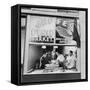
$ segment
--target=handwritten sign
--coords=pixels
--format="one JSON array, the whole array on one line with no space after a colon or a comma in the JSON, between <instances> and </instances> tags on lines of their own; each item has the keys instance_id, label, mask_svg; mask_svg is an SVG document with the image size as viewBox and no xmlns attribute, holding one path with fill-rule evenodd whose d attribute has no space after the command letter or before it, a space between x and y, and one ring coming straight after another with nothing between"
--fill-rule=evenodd
<instances>
[{"instance_id":1,"label":"handwritten sign","mask_svg":"<svg viewBox=\"0 0 90 90\"><path fill-rule=\"evenodd\" d=\"M56 25L55 27L56 19L57 18L53 17L39 16L31 16L30 26L31 24L30 35L31 37L29 38L35 38L33 37L37 38L41 36L45 36L48 37L46 36L54 38L55 36L55 31Z\"/></svg>"}]
</instances>

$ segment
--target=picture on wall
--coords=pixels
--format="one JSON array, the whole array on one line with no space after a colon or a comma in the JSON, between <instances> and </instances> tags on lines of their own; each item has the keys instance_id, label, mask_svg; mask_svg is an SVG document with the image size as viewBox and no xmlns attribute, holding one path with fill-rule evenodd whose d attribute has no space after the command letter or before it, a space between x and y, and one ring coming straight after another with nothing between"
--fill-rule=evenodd
<instances>
[{"instance_id":1,"label":"picture on wall","mask_svg":"<svg viewBox=\"0 0 90 90\"><path fill-rule=\"evenodd\" d=\"M20 35L19 33L20 42L19 47L20 47L19 51L20 50L19 58L20 62L19 61L20 67L19 66L20 82L23 83L30 83L45 82L47 83L49 81L61 81L78 80L76 81L83 80L87 80L87 35L86 36L87 28L87 9L79 8L67 8L53 7L41 6L25 5L20 5L19 13L19 27Z\"/></svg>"}]
</instances>

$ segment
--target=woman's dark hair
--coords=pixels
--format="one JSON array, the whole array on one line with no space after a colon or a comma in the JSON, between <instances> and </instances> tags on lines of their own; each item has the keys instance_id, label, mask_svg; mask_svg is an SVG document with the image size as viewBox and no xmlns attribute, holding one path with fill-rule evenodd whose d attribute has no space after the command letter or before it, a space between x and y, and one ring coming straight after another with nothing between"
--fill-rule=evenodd
<instances>
[{"instance_id":1,"label":"woman's dark hair","mask_svg":"<svg viewBox=\"0 0 90 90\"><path fill-rule=\"evenodd\" d=\"M70 50L70 54L72 55L73 53L74 52Z\"/></svg>"}]
</instances>

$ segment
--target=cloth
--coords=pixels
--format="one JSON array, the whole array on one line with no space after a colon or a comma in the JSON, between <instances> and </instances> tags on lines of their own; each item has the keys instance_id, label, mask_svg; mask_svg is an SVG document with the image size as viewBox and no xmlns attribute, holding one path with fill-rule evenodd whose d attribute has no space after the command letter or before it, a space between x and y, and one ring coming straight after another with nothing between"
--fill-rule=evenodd
<instances>
[{"instance_id":1,"label":"cloth","mask_svg":"<svg viewBox=\"0 0 90 90\"><path fill-rule=\"evenodd\" d=\"M59 62L63 62L65 59L63 55L61 53L57 58L57 59Z\"/></svg>"},{"instance_id":2,"label":"cloth","mask_svg":"<svg viewBox=\"0 0 90 90\"><path fill-rule=\"evenodd\" d=\"M75 56L71 55L73 56L68 56L66 59L65 65L67 68L71 68L75 67L76 60Z\"/></svg>"}]
</instances>

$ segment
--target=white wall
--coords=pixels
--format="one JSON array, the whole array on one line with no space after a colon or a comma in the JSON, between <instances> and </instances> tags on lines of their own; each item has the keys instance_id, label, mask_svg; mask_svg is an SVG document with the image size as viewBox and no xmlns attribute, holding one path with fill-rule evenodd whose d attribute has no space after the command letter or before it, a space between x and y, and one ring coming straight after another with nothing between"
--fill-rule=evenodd
<instances>
[{"instance_id":1,"label":"white wall","mask_svg":"<svg viewBox=\"0 0 90 90\"><path fill-rule=\"evenodd\" d=\"M11 58L10 49L10 37L11 39L10 34L11 34L10 31L10 17L11 19L10 12L10 7L15 4L17 3L28 4L37 4L41 5L39 4L48 5L60 6L77 7L84 7L89 8L90 11L90 2L89 2L90 0L0 0L0 90L27 90L53 90L57 89L58 90L78 90L76 89L81 90L90 90L90 79L89 77L89 82L84 82L72 83L56 84L41 85L27 86L22 86L18 87L14 85L13 86L10 82L10 56ZM90 48L90 47L88 47L88 51ZM88 31L89 33L90 34L90 30ZM90 42L89 40L89 44L90 46ZM90 56L89 54L89 58L90 60ZM90 62L90 61L88 62L89 64ZM90 39L90 35L89 36ZM90 12L89 13L90 15ZM90 18L89 19L90 21ZM90 51L89 52L90 54ZM90 66L89 67L90 69ZM90 72L89 73L90 75Z\"/></svg>"}]
</instances>

